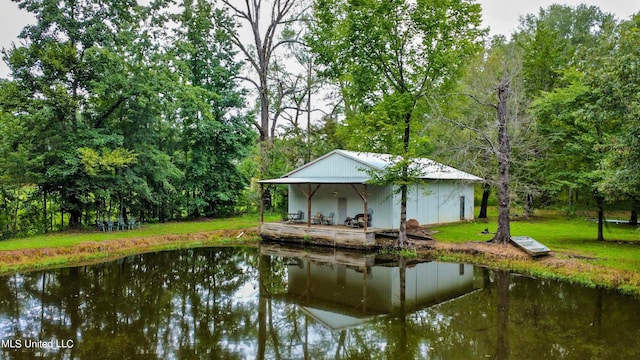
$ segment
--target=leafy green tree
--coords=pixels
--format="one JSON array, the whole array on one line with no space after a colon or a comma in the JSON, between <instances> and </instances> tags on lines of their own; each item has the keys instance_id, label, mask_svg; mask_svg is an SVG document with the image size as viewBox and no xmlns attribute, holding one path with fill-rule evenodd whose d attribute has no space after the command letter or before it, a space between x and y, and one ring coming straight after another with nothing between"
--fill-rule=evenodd
<instances>
[{"instance_id":1,"label":"leafy green tree","mask_svg":"<svg viewBox=\"0 0 640 360\"><path fill-rule=\"evenodd\" d=\"M96 166L86 161L91 157L81 155L81 149L108 153L107 159L115 161L112 166L120 166L133 160L126 151L117 151L122 145L122 137L105 131L104 120L110 116L110 110L92 96L104 79L100 70L104 64L112 65L120 61L117 51L128 40L138 8L130 2L96 1L65 1L61 2L26 0L18 1L19 7L33 13L38 23L26 27L20 36L24 41L25 46L11 48L5 55L18 90L12 104L22 104L23 112L14 107L4 109L18 115L19 121L24 130L23 139L32 145L27 154L27 164L33 176L30 180L41 188L44 194L57 193L61 197L62 210L68 213L70 225L76 226L80 223L82 211L89 200L89 194L93 188L95 172L86 170ZM125 155L124 159L115 159L119 155ZM121 105L127 98L120 100Z\"/></svg>"},{"instance_id":2,"label":"leafy green tree","mask_svg":"<svg viewBox=\"0 0 640 360\"><path fill-rule=\"evenodd\" d=\"M231 211L233 205L249 181L238 169L236 164L248 153L248 147L255 141L249 116L243 111L244 103L243 94L239 89L235 81L241 66L234 60L233 39L227 30L234 23L224 10L215 8L208 1L198 0L185 0L182 5L184 9L177 18L181 25L177 33L176 54L180 70L183 74L179 97L178 115L182 128L182 151L184 155L184 189L187 201L186 208L188 214L192 216L208 216L225 214Z\"/></svg>"},{"instance_id":3,"label":"leafy green tree","mask_svg":"<svg viewBox=\"0 0 640 360\"><path fill-rule=\"evenodd\" d=\"M602 179L598 171L598 166L603 160L606 155L604 145L608 136L619 126L619 122L605 113L597 111L597 104L600 100L596 90L590 87L583 73L572 71L565 74L567 86L556 88L553 92L543 93L541 97L532 104L532 110L537 117L545 120L540 129L548 144L553 148L544 160L546 164L557 163L557 171L549 173L549 183L556 183L592 193L598 209L599 219L598 240L603 240L604 203L605 199L604 193L600 192L597 185Z\"/></svg>"},{"instance_id":4,"label":"leafy green tree","mask_svg":"<svg viewBox=\"0 0 640 360\"><path fill-rule=\"evenodd\" d=\"M583 69L593 62L601 48L602 39L610 37L616 24L614 17L594 6L581 5L574 7L559 5L553 5L541 10L536 14L529 14L521 20L521 29L515 36L515 42L525 51L522 71L526 93L534 99L544 92L552 92L557 88L566 87L572 76L568 74L573 68ZM576 167L583 166L576 163L566 164L561 155L565 150L561 141L556 142L553 134L557 132L554 125L548 122L549 118L537 118L532 120L539 131L534 133L539 141L531 142L531 148L534 155L526 164L527 185L524 192L526 196L525 205L530 204L537 193L540 202L556 201L560 196L566 193L568 212L573 213L574 199L579 192L586 191L587 199L593 191L576 185L576 181L562 182L559 174L570 172Z\"/></svg>"},{"instance_id":5,"label":"leafy green tree","mask_svg":"<svg viewBox=\"0 0 640 360\"><path fill-rule=\"evenodd\" d=\"M529 14L521 19L521 29L515 36L515 40L524 50L523 74L527 92L532 95L536 95L542 91L550 91L561 84L562 70L575 65L585 59L586 52L583 50L595 46L600 36L611 31L616 22L613 15L601 11L598 7L582 4L575 7L555 4L545 9L541 8L537 15Z\"/></svg>"},{"instance_id":6,"label":"leafy green tree","mask_svg":"<svg viewBox=\"0 0 640 360\"><path fill-rule=\"evenodd\" d=\"M352 2L340 0L317 0L314 5L315 22L309 42L318 59L318 63L325 66L324 75L342 84L345 103L351 104L365 124L376 123L377 131L368 134L378 136L377 144L391 154L401 156L399 160L380 181L390 181L399 187L401 195L400 231L397 246L406 245L406 206L408 185L411 181L410 164L415 152L411 137L413 124L422 120L429 107L429 98L445 90L458 73L464 61L479 50L479 42L483 32L480 28L480 5L457 0L412 2L396 0L386 2L370 1Z\"/></svg>"},{"instance_id":7,"label":"leafy green tree","mask_svg":"<svg viewBox=\"0 0 640 360\"><path fill-rule=\"evenodd\" d=\"M603 193L612 201L630 200L632 208L631 222L637 224L637 212L640 200L640 137L640 70L637 65L640 60L640 51L637 45L640 41L640 13L630 20L621 24L617 37L608 38L607 51L604 55L599 67L593 69L593 73L589 78L589 83L594 93L594 100L591 111L609 119L616 119L620 127L620 131L608 135L604 141L606 153L599 165L599 182L596 190Z\"/></svg>"}]
</instances>

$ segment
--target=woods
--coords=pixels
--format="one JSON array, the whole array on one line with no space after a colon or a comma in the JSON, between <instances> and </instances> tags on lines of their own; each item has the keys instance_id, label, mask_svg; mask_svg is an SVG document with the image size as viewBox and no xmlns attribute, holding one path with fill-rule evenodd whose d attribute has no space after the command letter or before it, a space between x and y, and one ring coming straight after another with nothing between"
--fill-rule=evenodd
<instances>
[{"instance_id":1,"label":"woods","mask_svg":"<svg viewBox=\"0 0 640 360\"><path fill-rule=\"evenodd\" d=\"M640 15L622 21L591 6L554 5L522 18L520 28L510 37L488 38L480 23L481 7L472 1L343 1L339 0L242 2L193 0L149 2L102 0L13 0L36 18L36 23L23 28L19 42L2 52L11 74L0 82L0 238L9 238L92 224L96 220L132 217L150 222L254 212L260 197L255 180L279 176L335 148L396 154L402 160L375 181L395 184L405 200L413 157L429 157L486 178L476 191L485 211L490 200L497 204L508 224L512 204L526 210L522 214L529 217L535 208L554 207L573 217L578 209L592 209L599 213L600 231L593 237L603 241L605 212L610 209L628 210L631 223L636 223L640 197L640 160L637 149L640 130L640 49ZM277 212L287 206L285 189L273 188L267 203ZM500 239L510 233L502 226ZM500 191L500 200L489 199Z\"/></svg>"}]
</instances>

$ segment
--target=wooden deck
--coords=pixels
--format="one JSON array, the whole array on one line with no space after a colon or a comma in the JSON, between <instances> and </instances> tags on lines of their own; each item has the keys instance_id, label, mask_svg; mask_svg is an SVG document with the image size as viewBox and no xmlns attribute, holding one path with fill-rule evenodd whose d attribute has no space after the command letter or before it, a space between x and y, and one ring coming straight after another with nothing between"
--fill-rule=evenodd
<instances>
[{"instance_id":1,"label":"wooden deck","mask_svg":"<svg viewBox=\"0 0 640 360\"><path fill-rule=\"evenodd\" d=\"M305 224L273 223L261 223L259 230L260 236L265 240L288 242L300 244L328 246L342 248L362 249L371 248L376 246L376 233L384 229L372 228L368 228L366 232L360 228L354 228L338 225L312 225L309 227Z\"/></svg>"},{"instance_id":2,"label":"wooden deck","mask_svg":"<svg viewBox=\"0 0 640 360\"><path fill-rule=\"evenodd\" d=\"M376 250L368 251L358 251L342 249L342 250L325 247L313 247L311 252L309 247L294 244L276 243L262 243L260 246L260 254L287 258L304 259L320 263L331 264L341 264L349 266L356 269L360 269L369 268L375 264L375 259L378 254Z\"/></svg>"}]
</instances>

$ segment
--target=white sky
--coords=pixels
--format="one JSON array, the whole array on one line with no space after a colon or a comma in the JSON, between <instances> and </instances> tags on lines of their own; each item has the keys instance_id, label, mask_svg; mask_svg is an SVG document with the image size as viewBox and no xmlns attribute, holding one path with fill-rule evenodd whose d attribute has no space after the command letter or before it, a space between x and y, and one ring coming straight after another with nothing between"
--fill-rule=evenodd
<instances>
[{"instance_id":1,"label":"white sky","mask_svg":"<svg viewBox=\"0 0 640 360\"><path fill-rule=\"evenodd\" d=\"M620 20L628 19L634 13L640 12L640 0L559 0L555 1L551 0L478 0L483 9L483 26L490 27L491 35L500 34L508 36L516 30L519 23L520 16L532 13L537 13L541 7L545 8L554 3L576 6L581 3L598 6L603 11L612 13ZM33 18L24 11L19 10L17 4L8 0L0 0L0 48L8 48L12 42L17 42L17 37L21 30L26 24L33 23ZM6 77L8 70L5 64L0 62L0 77Z\"/></svg>"}]
</instances>

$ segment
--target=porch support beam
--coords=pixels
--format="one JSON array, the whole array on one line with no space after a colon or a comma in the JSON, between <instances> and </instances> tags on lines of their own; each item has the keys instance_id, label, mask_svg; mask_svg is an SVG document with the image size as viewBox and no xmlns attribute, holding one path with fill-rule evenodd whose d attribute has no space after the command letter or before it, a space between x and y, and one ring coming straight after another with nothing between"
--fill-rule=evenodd
<instances>
[{"instance_id":1,"label":"porch support beam","mask_svg":"<svg viewBox=\"0 0 640 360\"><path fill-rule=\"evenodd\" d=\"M264 184L260 183L260 224L263 224L264 222Z\"/></svg>"},{"instance_id":2,"label":"porch support beam","mask_svg":"<svg viewBox=\"0 0 640 360\"><path fill-rule=\"evenodd\" d=\"M362 192L354 185L356 184L351 184L352 187L360 197L363 201L364 213L363 211L364 217L364 229L365 233L367 231L368 221L368 209L367 190L367 183L363 184L364 188Z\"/></svg>"},{"instance_id":3,"label":"porch support beam","mask_svg":"<svg viewBox=\"0 0 640 360\"><path fill-rule=\"evenodd\" d=\"M306 191L301 187L299 188L302 193L307 197L307 227L310 227L311 223L311 200L319 188L320 188L321 184L317 184L315 188L312 191L312 184L308 183L307 191Z\"/></svg>"}]
</instances>

